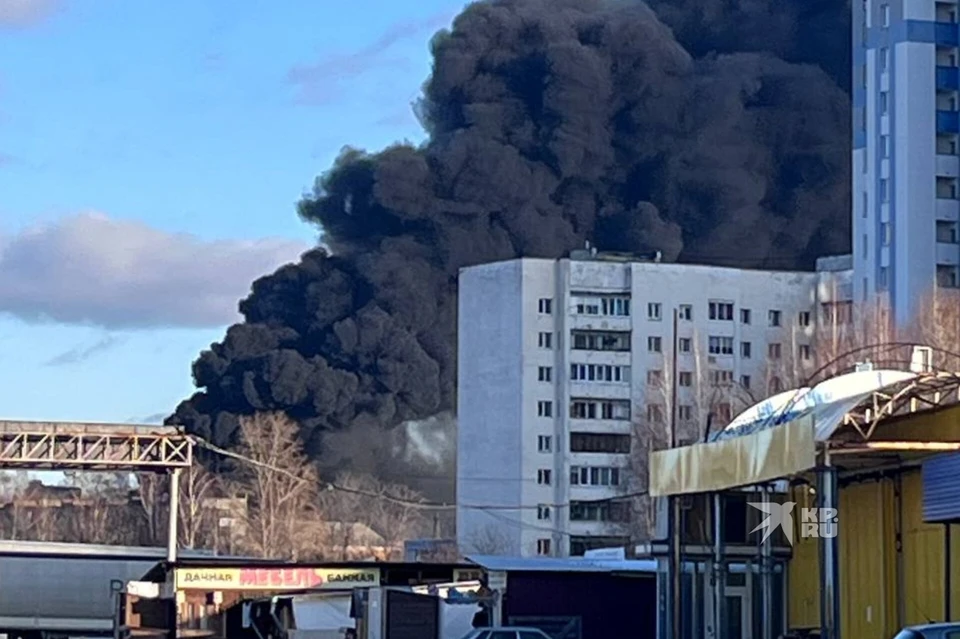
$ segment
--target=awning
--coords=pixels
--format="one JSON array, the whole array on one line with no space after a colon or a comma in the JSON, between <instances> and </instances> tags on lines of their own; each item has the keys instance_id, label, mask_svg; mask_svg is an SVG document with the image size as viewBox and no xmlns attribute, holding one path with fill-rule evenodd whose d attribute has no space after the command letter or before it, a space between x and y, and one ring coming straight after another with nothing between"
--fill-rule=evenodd
<instances>
[{"instance_id":1,"label":"awning","mask_svg":"<svg viewBox=\"0 0 960 639\"><path fill-rule=\"evenodd\" d=\"M811 388L802 388L778 394L746 410L710 442L653 452L650 457L649 494L654 497L719 491L771 481L805 472L816 466L817 444L828 440L842 423L847 414L879 390L915 378L915 373L887 370L857 371L829 379Z\"/></svg>"}]
</instances>

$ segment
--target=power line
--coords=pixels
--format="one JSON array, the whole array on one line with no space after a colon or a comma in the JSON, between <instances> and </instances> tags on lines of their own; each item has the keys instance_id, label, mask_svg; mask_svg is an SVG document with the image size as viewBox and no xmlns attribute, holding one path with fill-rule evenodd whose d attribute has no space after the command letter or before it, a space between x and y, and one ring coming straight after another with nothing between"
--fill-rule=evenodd
<instances>
[{"instance_id":1,"label":"power line","mask_svg":"<svg viewBox=\"0 0 960 639\"><path fill-rule=\"evenodd\" d=\"M403 498L384 492L380 493L341 485L334 482L320 482L325 489L376 499L381 499L401 506L423 510L450 510L458 508L485 511L505 511L536 510L543 507L556 508L569 508L572 503L593 505L615 502L648 495L647 491L637 491L611 497L585 500L576 500L564 503L547 503L525 506L520 505L514 506L487 504L451 504ZM214 445L199 437L191 436L191 440L198 446L214 453L281 474L303 483L312 483L311 481L290 471Z\"/></svg>"}]
</instances>

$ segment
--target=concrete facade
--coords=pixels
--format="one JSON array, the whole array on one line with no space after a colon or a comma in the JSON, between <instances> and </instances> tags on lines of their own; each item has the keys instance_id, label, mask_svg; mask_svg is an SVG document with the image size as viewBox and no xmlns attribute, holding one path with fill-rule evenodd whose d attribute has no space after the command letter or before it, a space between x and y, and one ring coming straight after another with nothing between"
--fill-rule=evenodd
<instances>
[{"instance_id":1,"label":"concrete facade","mask_svg":"<svg viewBox=\"0 0 960 639\"><path fill-rule=\"evenodd\" d=\"M960 209L960 158L960 115L958 107L960 85L958 11L957 0L859 0L853 3L853 178L852 191L853 213L854 297L862 302L877 294L888 297L898 323L907 322L918 309L918 301L934 287L960 287L958 228Z\"/></svg>"},{"instance_id":2,"label":"concrete facade","mask_svg":"<svg viewBox=\"0 0 960 639\"><path fill-rule=\"evenodd\" d=\"M585 259L518 259L462 269L459 282L457 543L467 553L565 556L579 554L592 547L617 545L638 532L616 503L602 502L634 491L639 462L647 453L635 450L634 429L652 429L665 438L670 420L671 359L677 343L677 417L682 431L700 438L707 412L731 415L790 383L785 367L801 368L812 358L810 342L824 303L850 303L850 257L822 259L822 272L770 272L636 261L614 261L593 255ZM680 313L676 341L673 332L674 308Z\"/></svg>"}]
</instances>

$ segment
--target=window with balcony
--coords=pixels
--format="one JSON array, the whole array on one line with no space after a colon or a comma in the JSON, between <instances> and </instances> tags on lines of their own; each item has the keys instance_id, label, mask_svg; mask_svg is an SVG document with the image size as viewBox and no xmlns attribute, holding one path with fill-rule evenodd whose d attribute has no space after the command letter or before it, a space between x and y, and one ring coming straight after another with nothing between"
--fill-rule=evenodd
<instances>
[{"instance_id":1,"label":"window with balcony","mask_svg":"<svg viewBox=\"0 0 960 639\"><path fill-rule=\"evenodd\" d=\"M708 304L708 316L710 320L721 321L732 321L734 312L734 304L730 302L718 301L710 301Z\"/></svg>"},{"instance_id":2,"label":"window with balcony","mask_svg":"<svg viewBox=\"0 0 960 639\"><path fill-rule=\"evenodd\" d=\"M958 243L958 224L955 222L938 220L936 223L936 242L954 244Z\"/></svg>"},{"instance_id":3,"label":"window with balcony","mask_svg":"<svg viewBox=\"0 0 960 639\"><path fill-rule=\"evenodd\" d=\"M581 432L570 432L570 453L594 453L627 454L631 449L631 436L627 434L616 434Z\"/></svg>"},{"instance_id":4,"label":"window with balcony","mask_svg":"<svg viewBox=\"0 0 960 639\"><path fill-rule=\"evenodd\" d=\"M734 351L734 341L732 337L716 336L710 336L708 339L708 352L712 355L732 355Z\"/></svg>"},{"instance_id":5,"label":"window with balcony","mask_svg":"<svg viewBox=\"0 0 960 639\"><path fill-rule=\"evenodd\" d=\"M617 296L603 295L598 296L582 295L576 295L572 297L574 310L577 315L626 317L630 315L630 297L621 295Z\"/></svg>"},{"instance_id":6,"label":"window with balcony","mask_svg":"<svg viewBox=\"0 0 960 639\"><path fill-rule=\"evenodd\" d=\"M626 502L594 502L570 501L570 521L616 522L623 523L630 521L630 504Z\"/></svg>"},{"instance_id":7,"label":"window with balcony","mask_svg":"<svg viewBox=\"0 0 960 639\"><path fill-rule=\"evenodd\" d=\"M625 352L631 350L631 333L627 331L599 331L573 330L571 334L572 349L576 350L607 351Z\"/></svg>"},{"instance_id":8,"label":"window with balcony","mask_svg":"<svg viewBox=\"0 0 960 639\"><path fill-rule=\"evenodd\" d=\"M609 365L599 364L584 364L572 363L570 369L570 377L571 381L601 382L616 383L629 383L630 379L630 366Z\"/></svg>"},{"instance_id":9,"label":"window with balcony","mask_svg":"<svg viewBox=\"0 0 960 639\"><path fill-rule=\"evenodd\" d=\"M574 486L620 486L620 468L616 467L596 466L572 466L570 470L570 484Z\"/></svg>"},{"instance_id":10,"label":"window with balcony","mask_svg":"<svg viewBox=\"0 0 960 639\"><path fill-rule=\"evenodd\" d=\"M936 270L936 277L938 286L946 288L957 288L960 284L960 272L958 272L958 267L954 265L937 265Z\"/></svg>"},{"instance_id":11,"label":"window with balcony","mask_svg":"<svg viewBox=\"0 0 960 639\"><path fill-rule=\"evenodd\" d=\"M945 176L936 176L936 194L938 199L957 199L957 178Z\"/></svg>"},{"instance_id":12,"label":"window with balcony","mask_svg":"<svg viewBox=\"0 0 960 639\"><path fill-rule=\"evenodd\" d=\"M957 135L942 134L938 134L936 142L937 153L941 155L957 155Z\"/></svg>"},{"instance_id":13,"label":"window with balcony","mask_svg":"<svg viewBox=\"0 0 960 639\"><path fill-rule=\"evenodd\" d=\"M571 400L570 409L570 418L577 419L629 420L631 416L631 405L629 400L617 400L577 398Z\"/></svg>"}]
</instances>

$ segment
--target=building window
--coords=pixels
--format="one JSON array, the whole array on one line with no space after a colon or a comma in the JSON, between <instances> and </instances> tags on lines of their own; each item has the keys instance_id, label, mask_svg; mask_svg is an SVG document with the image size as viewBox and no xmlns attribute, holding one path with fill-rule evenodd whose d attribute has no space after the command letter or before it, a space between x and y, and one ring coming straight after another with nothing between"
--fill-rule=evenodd
<instances>
[{"instance_id":1,"label":"building window","mask_svg":"<svg viewBox=\"0 0 960 639\"><path fill-rule=\"evenodd\" d=\"M878 289L882 290L886 290L888 283L888 268L883 266L879 268L878 277Z\"/></svg>"},{"instance_id":2,"label":"building window","mask_svg":"<svg viewBox=\"0 0 960 639\"><path fill-rule=\"evenodd\" d=\"M596 453L625 454L630 452L631 444L631 436L626 434L615 434L580 432L570 432L570 453Z\"/></svg>"},{"instance_id":3,"label":"building window","mask_svg":"<svg viewBox=\"0 0 960 639\"><path fill-rule=\"evenodd\" d=\"M552 436L547 436L542 435L538 437L538 452L552 452Z\"/></svg>"},{"instance_id":4,"label":"building window","mask_svg":"<svg viewBox=\"0 0 960 639\"><path fill-rule=\"evenodd\" d=\"M880 233L881 231L881 242L883 246L890 246L892 239L892 228L891 223L885 222L881 224Z\"/></svg>"},{"instance_id":5,"label":"building window","mask_svg":"<svg viewBox=\"0 0 960 639\"><path fill-rule=\"evenodd\" d=\"M890 158L890 137L887 135L881 135L880 140L881 152L882 158Z\"/></svg>"},{"instance_id":6,"label":"building window","mask_svg":"<svg viewBox=\"0 0 960 639\"><path fill-rule=\"evenodd\" d=\"M648 303L648 319L651 320L658 321L662 319L662 305L659 303Z\"/></svg>"},{"instance_id":7,"label":"building window","mask_svg":"<svg viewBox=\"0 0 960 639\"><path fill-rule=\"evenodd\" d=\"M804 327L809 327L811 324L811 311L801 311L798 315L798 322L799 326Z\"/></svg>"},{"instance_id":8,"label":"building window","mask_svg":"<svg viewBox=\"0 0 960 639\"><path fill-rule=\"evenodd\" d=\"M648 339L648 351L651 352L658 353L662 352L662 341L661 337L657 336L649 336Z\"/></svg>"},{"instance_id":9,"label":"building window","mask_svg":"<svg viewBox=\"0 0 960 639\"><path fill-rule=\"evenodd\" d=\"M771 310L768 312L769 326L772 327L781 327L781 311L777 310Z\"/></svg>"},{"instance_id":10,"label":"building window","mask_svg":"<svg viewBox=\"0 0 960 639\"><path fill-rule=\"evenodd\" d=\"M936 221L936 242L954 244L958 243L958 234L957 230L958 226L956 222L944 221Z\"/></svg>"},{"instance_id":11,"label":"building window","mask_svg":"<svg viewBox=\"0 0 960 639\"><path fill-rule=\"evenodd\" d=\"M658 424L664 422L664 414L663 407L658 404L647 404L647 420L651 423Z\"/></svg>"},{"instance_id":12,"label":"building window","mask_svg":"<svg viewBox=\"0 0 960 639\"><path fill-rule=\"evenodd\" d=\"M733 371L720 369L721 370L713 370L709 371L709 377L710 381L713 386L722 386L731 384L733 380Z\"/></svg>"},{"instance_id":13,"label":"building window","mask_svg":"<svg viewBox=\"0 0 960 639\"><path fill-rule=\"evenodd\" d=\"M692 381L693 377L692 372L680 371L678 377L678 385L684 387L688 387L692 386Z\"/></svg>"},{"instance_id":14,"label":"building window","mask_svg":"<svg viewBox=\"0 0 960 639\"><path fill-rule=\"evenodd\" d=\"M768 346L768 358L773 359L780 359L781 355L781 343L770 343Z\"/></svg>"},{"instance_id":15,"label":"building window","mask_svg":"<svg viewBox=\"0 0 960 639\"><path fill-rule=\"evenodd\" d=\"M620 316L625 317L630 316L630 300L629 296L573 296L573 303L576 315Z\"/></svg>"},{"instance_id":16,"label":"building window","mask_svg":"<svg viewBox=\"0 0 960 639\"><path fill-rule=\"evenodd\" d=\"M866 233L862 235L862 256L864 260L868 259L869 255L868 244L868 236Z\"/></svg>"},{"instance_id":17,"label":"building window","mask_svg":"<svg viewBox=\"0 0 960 639\"><path fill-rule=\"evenodd\" d=\"M751 342L741 342L741 346L740 353L742 358L747 359L751 358L752 354L752 346Z\"/></svg>"},{"instance_id":18,"label":"building window","mask_svg":"<svg viewBox=\"0 0 960 639\"><path fill-rule=\"evenodd\" d=\"M548 298L540 298L538 307L539 313L548 315L552 313L552 299Z\"/></svg>"},{"instance_id":19,"label":"building window","mask_svg":"<svg viewBox=\"0 0 960 639\"><path fill-rule=\"evenodd\" d=\"M678 419L682 420L687 421L691 420L693 412L692 406L688 405L678 405Z\"/></svg>"},{"instance_id":20,"label":"building window","mask_svg":"<svg viewBox=\"0 0 960 639\"><path fill-rule=\"evenodd\" d=\"M880 197L880 201L884 203L889 202L888 191L888 179L882 177L879 182Z\"/></svg>"},{"instance_id":21,"label":"building window","mask_svg":"<svg viewBox=\"0 0 960 639\"><path fill-rule=\"evenodd\" d=\"M880 115L883 116L887 115L888 111L888 92L882 91L879 95L879 107Z\"/></svg>"},{"instance_id":22,"label":"building window","mask_svg":"<svg viewBox=\"0 0 960 639\"><path fill-rule=\"evenodd\" d=\"M885 3L880 5L880 9L881 23L882 27L887 28L890 26L890 5Z\"/></svg>"},{"instance_id":23,"label":"building window","mask_svg":"<svg viewBox=\"0 0 960 639\"><path fill-rule=\"evenodd\" d=\"M708 339L708 352L712 355L733 355L734 341L732 337L710 336Z\"/></svg>"},{"instance_id":24,"label":"building window","mask_svg":"<svg viewBox=\"0 0 960 639\"><path fill-rule=\"evenodd\" d=\"M942 199L957 199L957 182L956 178L937 176L936 179L936 184L937 198Z\"/></svg>"},{"instance_id":25,"label":"building window","mask_svg":"<svg viewBox=\"0 0 960 639\"><path fill-rule=\"evenodd\" d=\"M538 369L538 381L543 382L552 382L552 368L547 366L539 366Z\"/></svg>"},{"instance_id":26,"label":"building window","mask_svg":"<svg viewBox=\"0 0 960 639\"><path fill-rule=\"evenodd\" d=\"M605 400L583 399L572 399L570 406L570 419L577 419L629 420L631 416L630 400Z\"/></svg>"},{"instance_id":27,"label":"building window","mask_svg":"<svg viewBox=\"0 0 960 639\"><path fill-rule=\"evenodd\" d=\"M741 375L740 380L740 386L748 391L751 387L751 377L748 375Z\"/></svg>"},{"instance_id":28,"label":"building window","mask_svg":"<svg viewBox=\"0 0 960 639\"><path fill-rule=\"evenodd\" d=\"M594 467L572 466L570 472L570 484L577 486L616 486L620 485L620 469L616 467Z\"/></svg>"},{"instance_id":29,"label":"building window","mask_svg":"<svg viewBox=\"0 0 960 639\"><path fill-rule=\"evenodd\" d=\"M691 352L692 348L692 342L691 338L678 338L678 348L679 352L686 353Z\"/></svg>"},{"instance_id":30,"label":"building window","mask_svg":"<svg viewBox=\"0 0 960 639\"><path fill-rule=\"evenodd\" d=\"M730 403L720 403L714 406L713 413L718 417L721 422L729 422L732 418L732 409Z\"/></svg>"},{"instance_id":31,"label":"building window","mask_svg":"<svg viewBox=\"0 0 960 639\"><path fill-rule=\"evenodd\" d=\"M575 363L571 364L570 375L571 381L589 381L623 383L630 383L630 366L624 366L597 364L579 364Z\"/></svg>"},{"instance_id":32,"label":"building window","mask_svg":"<svg viewBox=\"0 0 960 639\"><path fill-rule=\"evenodd\" d=\"M658 386L662 383L663 379L663 375L661 370L647 370L647 384L650 386Z\"/></svg>"},{"instance_id":33,"label":"building window","mask_svg":"<svg viewBox=\"0 0 960 639\"><path fill-rule=\"evenodd\" d=\"M538 469L537 481L539 485L544 485L549 486L552 482L552 471L549 469Z\"/></svg>"},{"instance_id":34,"label":"building window","mask_svg":"<svg viewBox=\"0 0 960 639\"><path fill-rule=\"evenodd\" d=\"M773 376L770 381L769 390L770 393L779 393L784 391L782 382L779 377Z\"/></svg>"},{"instance_id":35,"label":"building window","mask_svg":"<svg viewBox=\"0 0 960 639\"><path fill-rule=\"evenodd\" d=\"M538 336L538 344L540 348L548 349L552 349L552 333L548 332L540 332Z\"/></svg>"},{"instance_id":36,"label":"building window","mask_svg":"<svg viewBox=\"0 0 960 639\"><path fill-rule=\"evenodd\" d=\"M746 325L750 325L752 320L752 315L750 309L740 309L740 323Z\"/></svg>"},{"instance_id":37,"label":"building window","mask_svg":"<svg viewBox=\"0 0 960 639\"><path fill-rule=\"evenodd\" d=\"M709 318L710 320L723 321L733 321L733 311L734 307L733 303L716 301L710 301L708 304Z\"/></svg>"},{"instance_id":38,"label":"building window","mask_svg":"<svg viewBox=\"0 0 960 639\"><path fill-rule=\"evenodd\" d=\"M807 344L802 344L798 346L798 355L801 360L807 361L811 359L811 346Z\"/></svg>"},{"instance_id":39,"label":"building window","mask_svg":"<svg viewBox=\"0 0 960 639\"><path fill-rule=\"evenodd\" d=\"M546 538L542 538L537 540L537 554L543 556L547 556L551 555L552 543L550 539Z\"/></svg>"},{"instance_id":40,"label":"building window","mask_svg":"<svg viewBox=\"0 0 960 639\"><path fill-rule=\"evenodd\" d=\"M693 309L692 305L684 304L680 304L678 311L679 320L692 321Z\"/></svg>"},{"instance_id":41,"label":"building window","mask_svg":"<svg viewBox=\"0 0 960 639\"><path fill-rule=\"evenodd\" d=\"M551 517L551 506L544 504L539 504L537 508L537 516L538 520L549 520Z\"/></svg>"},{"instance_id":42,"label":"building window","mask_svg":"<svg viewBox=\"0 0 960 639\"><path fill-rule=\"evenodd\" d=\"M552 401L542 400L538 401L537 408L539 417L552 417Z\"/></svg>"},{"instance_id":43,"label":"building window","mask_svg":"<svg viewBox=\"0 0 960 639\"><path fill-rule=\"evenodd\" d=\"M889 59L888 50L885 46L879 49L878 59L879 57L879 65L881 72L888 72L888 67Z\"/></svg>"},{"instance_id":44,"label":"building window","mask_svg":"<svg viewBox=\"0 0 960 639\"><path fill-rule=\"evenodd\" d=\"M570 521L593 521L628 522L630 518L629 502L619 501L590 502L572 501L570 505Z\"/></svg>"},{"instance_id":45,"label":"building window","mask_svg":"<svg viewBox=\"0 0 960 639\"><path fill-rule=\"evenodd\" d=\"M606 351L618 351L623 352L631 350L631 335L629 331L586 331L576 330L571 332L572 340L572 349L577 350Z\"/></svg>"}]
</instances>

